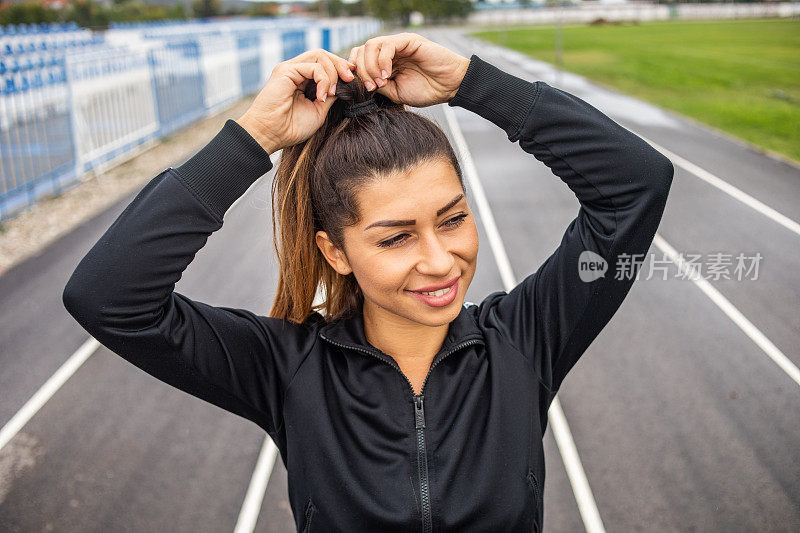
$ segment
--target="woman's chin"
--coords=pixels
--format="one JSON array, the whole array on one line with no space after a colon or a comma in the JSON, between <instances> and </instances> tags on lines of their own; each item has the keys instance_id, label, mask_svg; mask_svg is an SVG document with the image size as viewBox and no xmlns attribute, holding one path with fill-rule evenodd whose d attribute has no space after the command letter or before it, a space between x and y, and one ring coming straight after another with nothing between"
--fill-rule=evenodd
<instances>
[{"instance_id":1,"label":"woman's chin","mask_svg":"<svg viewBox=\"0 0 800 533\"><path fill-rule=\"evenodd\" d=\"M414 306L416 310L415 315L415 321L433 327L445 325L453 321L458 315L463 305L463 298L459 295L450 303L444 306L434 307L417 301Z\"/></svg>"}]
</instances>

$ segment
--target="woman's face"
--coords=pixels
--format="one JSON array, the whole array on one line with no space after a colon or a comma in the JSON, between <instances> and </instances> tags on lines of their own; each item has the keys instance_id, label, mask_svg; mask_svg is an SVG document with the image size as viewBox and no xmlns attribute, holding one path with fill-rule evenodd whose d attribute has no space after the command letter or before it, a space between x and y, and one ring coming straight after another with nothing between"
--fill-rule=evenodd
<instances>
[{"instance_id":1,"label":"woman's face","mask_svg":"<svg viewBox=\"0 0 800 533\"><path fill-rule=\"evenodd\" d=\"M321 247L329 261L340 274L353 273L365 297L365 305L375 306L405 319L429 326L440 326L450 322L459 314L466 291L475 273L479 243L476 225L453 166L445 158L425 163L403 174L395 174L373 180L357 191L357 199L361 217L358 223L344 229L345 255L335 251L330 244ZM418 292L431 286L440 286L457 279L448 293L438 296L427 297Z\"/></svg>"}]
</instances>

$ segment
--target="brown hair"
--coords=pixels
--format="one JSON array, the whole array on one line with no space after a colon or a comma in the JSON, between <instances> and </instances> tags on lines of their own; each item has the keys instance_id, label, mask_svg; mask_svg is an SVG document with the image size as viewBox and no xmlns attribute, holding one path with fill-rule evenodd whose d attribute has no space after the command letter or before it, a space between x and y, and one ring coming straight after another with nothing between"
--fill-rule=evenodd
<instances>
[{"instance_id":1,"label":"brown hair","mask_svg":"<svg viewBox=\"0 0 800 533\"><path fill-rule=\"evenodd\" d=\"M353 273L342 276L330 266L316 244L315 231L323 230L338 249L345 253L343 228L360 222L360 215L355 194L359 186L389 173L407 171L420 164L442 158L450 161L466 194L458 159L442 129L431 120L380 94L368 92L357 75L352 82L337 79L336 100L329 110L322 126L306 141L283 149L272 184L272 205L273 240L279 265L279 281L270 316L301 323L315 311L320 311L327 322L352 315L363 303L363 296ZM346 107L374 98L379 109L354 117L345 116ZM315 99L316 85L311 79L304 91L307 98ZM324 291L325 301L312 305L318 287Z\"/></svg>"}]
</instances>

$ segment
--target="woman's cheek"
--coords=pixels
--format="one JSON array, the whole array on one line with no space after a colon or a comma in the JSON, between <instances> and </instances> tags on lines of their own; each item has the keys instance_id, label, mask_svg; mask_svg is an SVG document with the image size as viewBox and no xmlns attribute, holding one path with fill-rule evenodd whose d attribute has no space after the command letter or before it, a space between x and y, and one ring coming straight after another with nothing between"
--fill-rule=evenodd
<instances>
[{"instance_id":1,"label":"woman's cheek","mask_svg":"<svg viewBox=\"0 0 800 533\"><path fill-rule=\"evenodd\" d=\"M469 263L473 262L477 259L479 244L479 238L477 228L473 220L471 221L458 236L455 244L456 252L462 259Z\"/></svg>"},{"instance_id":2,"label":"woman's cheek","mask_svg":"<svg viewBox=\"0 0 800 533\"><path fill-rule=\"evenodd\" d=\"M405 284L410 272L413 268L413 263L404 254L390 253L375 254L358 266L361 274L356 276L363 290L376 296L382 293L393 293L406 288Z\"/></svg>"}]
</instances>

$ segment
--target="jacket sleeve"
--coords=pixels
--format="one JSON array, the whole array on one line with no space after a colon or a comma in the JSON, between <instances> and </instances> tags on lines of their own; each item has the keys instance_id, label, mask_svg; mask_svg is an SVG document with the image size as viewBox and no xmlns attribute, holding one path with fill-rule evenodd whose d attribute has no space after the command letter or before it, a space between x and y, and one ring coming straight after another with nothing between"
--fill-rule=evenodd
<instances>
[{"instance_id":1,"label":"jacket sleeve","mask_svg":"<svg viewBox=\"0 0 800 533\"><path fill-rule=\"evenodd\" d=\"M499 291L486 296L476 313L486 326L497 328L532 364L541 382L555 395L565 376L615 313L632 286L639 263L649 249L664 210L674 171L671 161L641 139L580 98L540 81L530 82L514 76L472 55L468 69L458 91L447 105L464 107L491 121L504 130L510 140L542 162L572 190L580 204L577 215L566 228L559 246L536 271L528 275L509 292ZM581 279L579 262L586 260L608 267L603 276L593 279L589 269ZM617 265L623 265L627 257L634 257L633 271L617 275Z\"/></svg>"},{"instance_id":2,"label":"jacket sleeve","mask_svg":"<svg viewBox=\"0 0 800 533\"><path fill-rule=\"evenodd\" d=\"M63 305L79 324L107 348L159 380L258 424L272 436L282 425L282 393L315 336L307 333L313 319L302 325L259 315L244 309L210 306L173 291L176 283L211 233L221 228L225 212L250 185L273 167L268 154L238 123L229 119L214 138L182 166L166 169L149 181L82 259L63 290Z\"/></svg>"}]
</instances>

